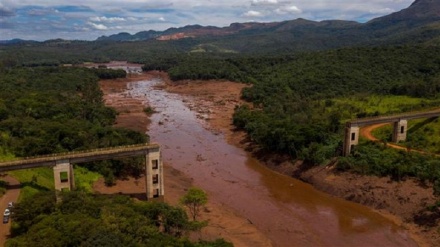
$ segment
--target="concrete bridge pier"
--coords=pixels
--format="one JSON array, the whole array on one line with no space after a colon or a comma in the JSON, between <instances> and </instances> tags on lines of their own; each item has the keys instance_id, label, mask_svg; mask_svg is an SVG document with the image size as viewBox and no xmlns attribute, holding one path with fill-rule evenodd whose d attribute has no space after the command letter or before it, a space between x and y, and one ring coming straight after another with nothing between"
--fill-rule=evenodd
<instances>
[{"instance_id":1,"label":"concrete bridge pier","mask_svg":"<svg viewBox=\"0 0 440 247\"><path fill-rule=\"evenodd\" d=\"M155 152L148 152L146 155L146 165L145 167L146 173L145 177L146 181L146 192L147 200L154 198L163 198L164 194L164 184L163 165L161 157L160 151Z\"/></svg>"},{"instance_id":2,"label":"concrete bridge pier","mask_svg":"<svg viewBox=\"0 0 440 247\"><path fill-rule=\"evenodd\" d=\"M54 174L55 190L57 191L61 191L64 189L72 190L75 186L73 170L73 166L70 163L68 159L65 160L58 160L57 159L56 164L53 168Z\"/></svg>"},{"instance_id":3,"label":"concrete bridge pier","mask_svg":"<svg viewBox=\"0 0 440 247\"><path fill-rule=\"evenodd\" d=\"M343 149L343 156L348 156L351 152L354 146L359 144L359 131L360 130L359 126L353 125L351 123L347 123L345 129L345 137Z\"/></svg>"},{"instance_id":4,"label":"concrete bridge pier","mask_svg":"<svg viewBox=\"0 0 440 247\"><path fill-rule=\"evenodd\" d=\"M403 119L399 119L399 121L395 122L394 123L394 127L392 139L393 142L397 143L401 141L405 141L407 136L407 120Z\"/></svg>"}]
</instances>

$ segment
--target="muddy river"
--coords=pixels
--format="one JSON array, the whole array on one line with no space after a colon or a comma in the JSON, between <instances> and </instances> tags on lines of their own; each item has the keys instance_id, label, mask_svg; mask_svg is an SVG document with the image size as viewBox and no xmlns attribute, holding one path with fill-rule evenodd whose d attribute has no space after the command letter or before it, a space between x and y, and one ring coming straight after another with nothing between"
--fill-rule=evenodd
<instances>
[{"instance_id":1,"label":"muddy river","mask_svg":"<svg viewBox=\"0 0 440 247\"><path fill-rule=\"evenodd\" d=\"M150 104L158 113L152 115L149 131L151 141L159 143L162 147L164 161L193 179L194 185L208 191L211 200L224 204L247 219L272 240L275 246L417 246L406 231L402 230L390 221L366 207L335 198L316 190L309 185L294 179L273 172L263 166L244 151L227 143L223 134L213 133L206 128L205 123L197 117L195 112L191 111L185 103L189 100L177 94L168 93L154 87L161 79L132 82L126 93L136 98L141 98Z\"/></svg>"}]
</instances>

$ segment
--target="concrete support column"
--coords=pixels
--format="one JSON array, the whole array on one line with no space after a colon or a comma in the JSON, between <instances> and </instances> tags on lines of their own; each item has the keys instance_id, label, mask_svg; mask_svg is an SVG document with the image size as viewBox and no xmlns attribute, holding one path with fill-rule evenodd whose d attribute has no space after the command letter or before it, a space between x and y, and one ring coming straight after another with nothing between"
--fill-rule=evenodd
<instances>
[{"instance_id":1,"label":"concrete support column","mask_svg":"<svg viewBox=\"0 0 440 247\"><path fill-rule=\"evenodd\" d=\"M405 141L407 136L407 120L403 119L401 119L397 122L394 122L394 127L392 141L397 143L401 141Z\"/></svg>"},{"instance_id":2,"label":"concrete support column","mask_svg":"<svg viewBox=\"0 0 440 247\"><path fill-rule=\"evenodd\" d=\"M351 152L352 148L359 143L359 129L361 129L357 126L352 126L351 123L347 123L345 129L345 133L343 149L343 156L348 156Z\"/></svg>"},{"instance_id":3,"label":"concrete support column","mask_svg":"<svg viewBox=\"0 0 440 247\"><path fill-rule=\"evenodd\" d=\"M162 198L164 195L164 184L163 165L161 157L160 148L156 150L150 150L146 156L146 164L145 168L146 174L145 173L146 185L146 192L147 200L154 198Z\"/></svg>"},{"instance_id":4,"label":"concrete support column","mask_svg":"<svg viewBox=\"0 0 440 247\"><path fill-rule=\"evenodd\" d=\"M74 179L73 168L69 161L70 160L58 160L53 168L54 174L55 189L56 191L60 191L64 189L72 190L75 186Z\"/></svg>"}]
</instances>

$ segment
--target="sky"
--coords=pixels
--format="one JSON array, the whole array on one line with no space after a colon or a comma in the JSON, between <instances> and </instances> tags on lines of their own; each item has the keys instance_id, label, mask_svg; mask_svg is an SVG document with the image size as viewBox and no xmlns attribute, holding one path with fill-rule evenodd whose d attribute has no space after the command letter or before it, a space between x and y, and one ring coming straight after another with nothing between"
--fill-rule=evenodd
<instances>
[{"instance_id":1,"label":"sky","mask_svg":"<svg viewBox=\"0 0 440 247\"><path fill-rule=\"evenodd\" d=\"M300 18L317 21L326 20L349 20L363 22L398 11L409 6L415 0L118 0L0 0L0 40L7 40L15 38L40 41L59 38L81 40L94 40L103 35L108 35L126 32L133 34L141 31L154 30L161 31L173 27L180 27L197 24L204 26L212 26L223 27L235 22L269 22L289 20Z\"/></svg>"}]
</instances>

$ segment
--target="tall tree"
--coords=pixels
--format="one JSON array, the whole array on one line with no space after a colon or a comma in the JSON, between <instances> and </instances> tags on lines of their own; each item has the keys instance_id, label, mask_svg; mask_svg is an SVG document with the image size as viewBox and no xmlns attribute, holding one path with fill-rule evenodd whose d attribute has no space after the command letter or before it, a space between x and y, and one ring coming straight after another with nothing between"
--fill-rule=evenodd
<instances>
[{"instance_id":1,"label":"tall tree","mask_svg":"<svg viewBox=\"0 0 440 247\"><path fill-rule=\"evenodd\" d=\"M206 192L198 188L193 187L188 190L188 191L180 200L180 202L186 206L188 208L193 219L193 221L196 221L197 216L198 217L203 206L207 203L208 199Z\"/></svg>"}]
</instances>

